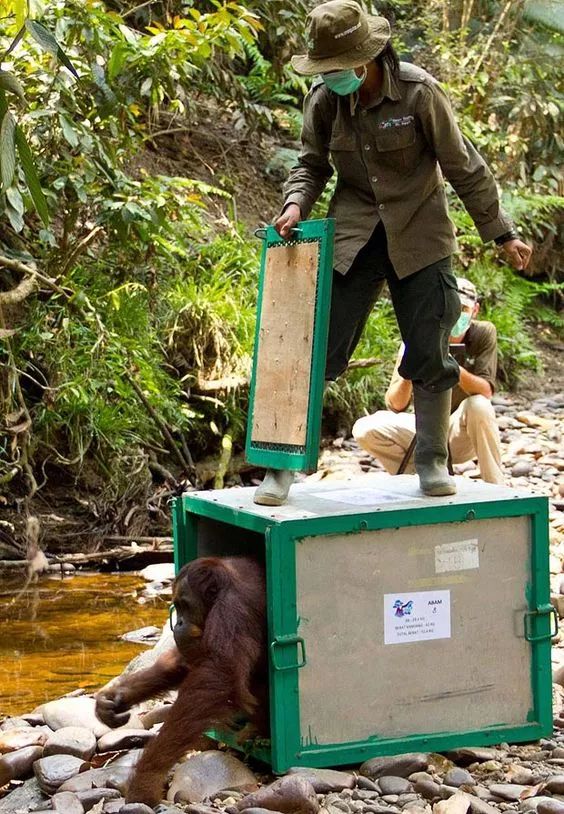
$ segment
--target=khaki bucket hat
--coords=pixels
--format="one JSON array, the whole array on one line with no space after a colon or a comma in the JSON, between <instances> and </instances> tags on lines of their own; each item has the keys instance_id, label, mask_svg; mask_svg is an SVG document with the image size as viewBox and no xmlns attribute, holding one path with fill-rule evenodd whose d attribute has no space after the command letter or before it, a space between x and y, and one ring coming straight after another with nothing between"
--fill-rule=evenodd
<instances>
[{"instance_id":1,"label":"khaki bucket hat","mask_svg":"<svg viewBox=\"0 0 564 814\"><path fill-rule=\"evenodd\" d=\"M371 61L383 50L390 37L390 26L385 18L366 14L355 0L331 0L315 7L308 15L308 52L304 55L294 55L291 60L292 65L297 72L304 75L312 75L333 71L357 68Z\"/></svg>"}]
</instances>

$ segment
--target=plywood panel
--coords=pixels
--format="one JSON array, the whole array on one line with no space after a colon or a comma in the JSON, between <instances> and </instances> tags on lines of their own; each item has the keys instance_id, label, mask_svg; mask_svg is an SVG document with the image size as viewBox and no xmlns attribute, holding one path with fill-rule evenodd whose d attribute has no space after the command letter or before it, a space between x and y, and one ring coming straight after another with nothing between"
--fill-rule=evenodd
<instances>
[{"instance_id":1,"label":"plywood panel","mask_svg":"<svg viewBox=\"0 0 564 814\"><path fill-rule=\"evenodd\" d=\"M319 246L317 242L269 247L266 257L258 350L256 363L252 442L305 446L306 438L310 383L311 360L313 345Z\"/></svg>"},{"instance_id":2,"label":"plywood panel","mask_svg":"<svg viewBox=\"0 0 564 814\"><path fill-rule=\"evenodd\" d=\"M484 728L499 725L521 725L533 706L531 686L531 647L523 637L523 615L526 609L525 592L529 580L530 530L528 517L453 523L303 539L297 547L298 611L301 620L299 631L306 641L307 665L299 671L301 731L305 741L323 744ZM450 590L451 638L392 644L384 644L384 594L396 594L404 599L411 591ZM436 546L478 539L479 566L437 573Z\"/></svg>"}]
</instances>

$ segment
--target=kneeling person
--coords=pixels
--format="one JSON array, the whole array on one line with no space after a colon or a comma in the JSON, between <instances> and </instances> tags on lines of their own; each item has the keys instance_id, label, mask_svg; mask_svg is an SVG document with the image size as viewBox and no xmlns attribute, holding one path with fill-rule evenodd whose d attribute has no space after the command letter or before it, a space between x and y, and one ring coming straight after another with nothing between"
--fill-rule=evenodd
<instances>
[{"instance_id":1,"label":"kneeling person","mask_svg":"<svg viewBox=\"0 0 564 814\"><path fill-rule=\"evenodd\" d=\"M482 478L488 482L500 484L504 482L501 466L500 440L493 406L490 401L494 391L497 363L497 340L495 327L491 322L475 320L480 307L475 286L469 280L458 278L458 286L462 307L461 315L450 338L452 344L461 345L460 372L459 383L452 389L452 409L450 419L448 442L452 463L462 463L477 456ZM397 474L400 468L407 473L415 471L411 455L405 467L401 466L415 436L415 414L406 412L412 400L413 391L412 382L404 378L397 372L405 350L402 344L385 398L387 409L361 418L353 426L353 435L361 447L378 459L390 474Z\"/></svg>"}]
</instances>

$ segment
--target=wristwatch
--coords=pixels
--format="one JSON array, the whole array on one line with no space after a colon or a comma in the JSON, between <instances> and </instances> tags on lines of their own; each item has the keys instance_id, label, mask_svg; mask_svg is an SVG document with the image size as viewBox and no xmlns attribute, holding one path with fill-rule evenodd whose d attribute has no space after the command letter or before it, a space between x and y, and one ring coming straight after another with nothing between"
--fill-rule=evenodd
<instances>
[{"instance_id":1,"label":"wristwatch","mask_svg":"<svg viewBox=\"0 0 564 814\"><path fill-rule=\"evenodd\" d=\"M494 242L499 246L511 240L520 239L518 234L513 228L505 233L495 238Z\"/></svg>"}]
</instances>

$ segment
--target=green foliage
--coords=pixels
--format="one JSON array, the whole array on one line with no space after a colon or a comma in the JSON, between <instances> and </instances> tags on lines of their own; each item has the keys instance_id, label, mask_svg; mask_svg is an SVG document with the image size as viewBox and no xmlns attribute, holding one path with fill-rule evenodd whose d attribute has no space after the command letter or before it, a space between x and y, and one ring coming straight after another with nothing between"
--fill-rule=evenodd
<instances>
[{"instance_id":1,"label":"green foliage","mask_svg":"<svg viewBox=\"0 0 564 814\"><path fill-rule=\"evenodd\" d=\"M219 439L228 432L240 446L245 428L246 391L225 384L249 376L253 340L259 243L218 209L236 210L228 192L234 186L223 169L214 176L215 186L180 176L174 156L160 145L164 133L187 135L182 147L191 153L203 110L217 111L224 127L251 141L259 130L293 140L299 136L301 100L309 84L288 67L289 55L304 50L304 19L315 0L242 0L159 0L135 9L120 0L56 0L26 4L23 0L0 0L4 18L0 34L5 51L0 78L0 212L4 212L0 253L42 270L41 290L12 312L0 312L0 422L11 431L10 442L0 438L0 474L42 472L50 464L67 467L78 479L97 474L114 500L146 487L149 457L174 467L173 450L155 420L155 414L166 424L178 449L187 444L196 457L219 449ZM391 0L378 8L396 19L401 48L448 83L464 129L479 145L503 183L505 203L524 233L535 241L544 282L528 281L505 267L497 251L483 247L467 214L453 197L453 215L461 234L458 270L473 279L484 296L483 315L498 326L502 376L510 383L538 365L530 326L542 321L561 331L562 323L553 307L561 298L557 267L563 199L557 196L557 156L562 144L556 121L562 104L555 36L522 23L519 0L490 3ZM378 359L377 364L355 368L328 389L327 412L334 430L381 406L400 339L390 301L384 297L374 308L354 359ZM16 286L22 275L1 268L0 291ZM324 216L334 183L333 179L311 216ZM278 150L278 162L290 159L295 143Z\"/></svg>"}]
</instances>

